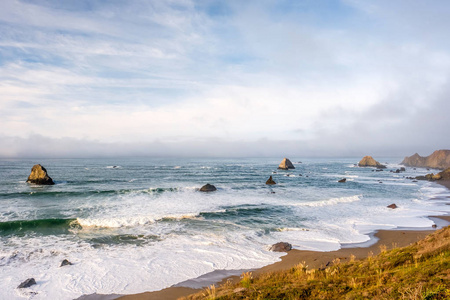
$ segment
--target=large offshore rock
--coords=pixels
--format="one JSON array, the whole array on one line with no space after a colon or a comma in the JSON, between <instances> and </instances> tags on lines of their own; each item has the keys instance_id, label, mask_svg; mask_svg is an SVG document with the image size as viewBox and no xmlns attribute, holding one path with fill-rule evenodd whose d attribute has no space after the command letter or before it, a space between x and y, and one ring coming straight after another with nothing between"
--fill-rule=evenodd
<instances>
[{"instance_id":1,"label":"large offshore rock","mask_svg":"<svg viewBox=\"0 0 450 300\"><path fill-rule=\"evenodd\" d=\"M44 167L39 164L32 166L31 173L26 181L29 183L44 185L53 185L54 183L51 177L48 176L47 171Z\"/></svg>"},{"instance_id":2,"label":"large offshore rock","mask_svg":"<svg viewBox=\"0 0 450 300\"><path fill-rule=\"evenodd\" d=\"M279 163L278 169L282 169L286 170L291 169L295 169L294 165L292 163L289 159L285 158L284 158L280 164Z\"/></svg>"},{"instance_id":3,"label":"large offshore rock","mask_svg":"<svg viewBox=\"0 0 450 300\"><path fill-rule=\"evenodd\" d=\"M358 166L363 167L375 167L381 169L386 167L387 166L383 165L374 159L370 156L365 156L358 164Z\"/></svg>"}]
</instances>

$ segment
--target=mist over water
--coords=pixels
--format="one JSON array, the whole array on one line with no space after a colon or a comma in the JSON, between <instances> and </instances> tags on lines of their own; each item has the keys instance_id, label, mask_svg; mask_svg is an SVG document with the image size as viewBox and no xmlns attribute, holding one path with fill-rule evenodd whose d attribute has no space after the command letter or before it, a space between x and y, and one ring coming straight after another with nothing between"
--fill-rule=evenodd
<instances>
[{"instance_id":1,"label":"mist over water","mask_svg":"<svg viewBox=\"0 0 450 300\"><path fill-rule=\"evenodd\" d=\"M83 294L100 293L127 294L161 289L215 270L232 270L257 268L277 261L281 254L269 252L268 247L279 240L289 242L297 249L324 251L336 250L344 245L369 241L369 233L379 229L391 229L401 227L430 228L433 223L427 216L447 213L449 209L444 198L449 192L435 183L414 182L404 177L422 175L431 171L408 168L405 173L395 174L388 171L398 168L399 159L377 159L388 164L388 170L374 173L373 168L354 167L359 159L301 159L290 157L297 169L286 171L276 169L281 159L153 159L146 158L126 159L80 159L0 160L0 273L4 279L0 284L2 296L13 299L31 296L35 299L73 299ZM32 166L37 163L43 164L56 183L54 186L33 186L25 182ZM18 283L33 276L38 284L25 291L16 290ZM214 184L219 190L211 193L202 193L197 190L206 183ZM266 186L265 182L271 174L276 182L276 186ZM59 268L62 259L68 259L74 265ZM399 208L393 210L385 207L395 202ZM348 178L346 183L337 183L340 178Z\"/></svg>"}]
</instances>

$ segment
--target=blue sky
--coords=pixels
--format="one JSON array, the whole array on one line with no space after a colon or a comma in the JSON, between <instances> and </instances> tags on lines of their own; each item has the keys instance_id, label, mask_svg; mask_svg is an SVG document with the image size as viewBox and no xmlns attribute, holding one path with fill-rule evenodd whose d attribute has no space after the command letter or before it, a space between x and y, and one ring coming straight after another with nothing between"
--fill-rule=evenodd
<instances>
[{"instance_id":1,"label":"blue sky","mask_svg":"<svg viewBox=\"0 0 450 300\"><path fill-rule=\"evenodd\" d=\"M427 154L435 149L450 148L448 133L450 48L448 36L450 5L447 1L199 1L181 0L159 1L35 1L1 0L0 5L0 145L0 157L37 156L61 157L114 155L187 156L263 156L296 155L301 156L404 155L420 152Z\"/></svg>"}]
</instances>

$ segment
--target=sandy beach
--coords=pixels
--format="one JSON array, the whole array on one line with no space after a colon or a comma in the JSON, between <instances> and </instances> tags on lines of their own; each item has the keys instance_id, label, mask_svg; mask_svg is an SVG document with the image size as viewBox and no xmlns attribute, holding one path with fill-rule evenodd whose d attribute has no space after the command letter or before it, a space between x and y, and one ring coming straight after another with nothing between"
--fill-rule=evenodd
<instances>
[{"instance_id":1,"label":"sandy beach","mask_svg":"<svg viewBox=\"0 0 450 300\"><path fill-rule=\"evenodd\" d=\"M337 258L344 262L349 260L350 256L354 255L356 259L362 259L380 253L380 246L384 247L388 250L397 247L403 247L416 242L424 238L436 229L428 230L379 230L373 236L377 241L370 246L364 245L357 245L347 248L342 248L336 251L327 252L323 252L296 250L291 250L285 256L281 257L281 261L275 263L253 271L251 272L256 276L268 272L272 272L289 269L301 262L305 262L309 268L320 268ZM148 292L124 296L117 298L123 300L150 300L157 299L164 300L177 299L199 291L200 290L186 287L170 287L160 291ZM239 281L239 276L232 276L224 279L220 282L214 284L219 285L228 280ZM445 221L443 225L446 226L450 223L450 216L439 216L438 218ZM438 183L450 189L450 180L440 181Z\"/></svg>"}]
</instances>

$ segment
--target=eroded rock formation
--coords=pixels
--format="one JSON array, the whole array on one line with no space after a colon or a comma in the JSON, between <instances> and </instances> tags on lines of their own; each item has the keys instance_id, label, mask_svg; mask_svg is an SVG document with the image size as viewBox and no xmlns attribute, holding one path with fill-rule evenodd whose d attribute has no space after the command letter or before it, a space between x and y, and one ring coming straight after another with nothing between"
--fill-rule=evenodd
<instances>
[{"instance_id":1,"label":"eroded rock formation","mask_svg":"<svg viewBox=\"0 0 450 300\"><path fill-rule=\"evenodd\" d=\"M292 163L289 159L285 158L284 158L280 164L279 163L278 169L282 169L286 170L291 169L295 169L294 165Z\"/></svg>"},{"instance_id":2,"label":"eroded rock formation","mask_svg":"<svg viewBox=\"0 0 450 300\"><path fill-rule=\"evenodd\" d=\"M358 164L358 166L363 167L375 167L381 169L386 168L386 166L381 164L372 157L370 156L365 156Z\"/></svg>"},{"instance_id":3,"label":"eroded rock formation","mask_svg":"<svg viewBox=\"0 0 450 300\"><path fill-rule=\"evenodd\" d=\"M44 185L53 185L54 183L51 177L48 176L47 171L44 167L39 164L32 166L31 173L26 181L29 183Z\"/></svg>"}]
</instances>

